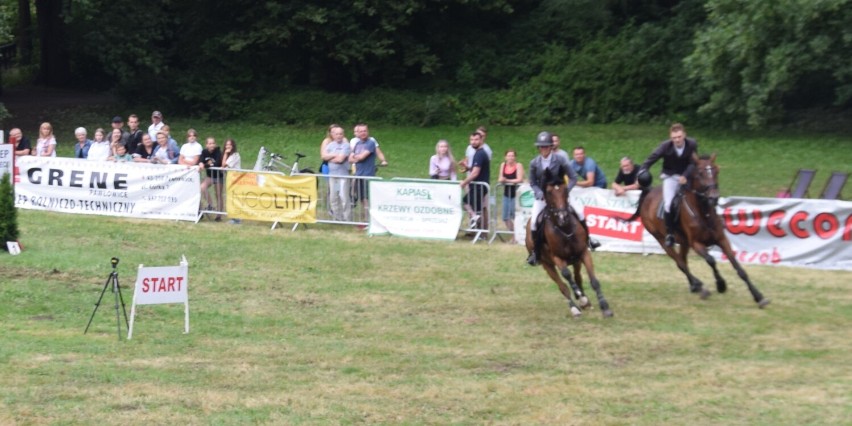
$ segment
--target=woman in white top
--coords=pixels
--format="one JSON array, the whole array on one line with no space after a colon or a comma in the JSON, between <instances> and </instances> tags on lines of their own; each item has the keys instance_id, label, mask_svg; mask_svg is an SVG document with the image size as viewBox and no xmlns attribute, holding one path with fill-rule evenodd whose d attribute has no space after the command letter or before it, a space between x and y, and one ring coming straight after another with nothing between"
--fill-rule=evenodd
<instances>
[{"instance_id":1,"label":"woman in white top","mask_svg":"<svg viewBox=\"0 0 852 426\"><path fill-rule=\"evenodd\" d=\"M457 180L456 164L449 145L448 141L441 139L436 145L436 154L432 156L430 160L429 171L430 177L434 179L445 180Z\"/></svg>"},{"instance_id":2,"label":"woman in white top","mask_svg":"<svg viewBox=\"0 0 852 426\"><path fill-rule=\"evenodd\" d=\"M41 124L39 131L39 136L37 140L36 152L35 156L43 156L56 157L56 151L55 151L57 142L54 136L52 126L48 121Z\"/></svg>"}]
</instances>

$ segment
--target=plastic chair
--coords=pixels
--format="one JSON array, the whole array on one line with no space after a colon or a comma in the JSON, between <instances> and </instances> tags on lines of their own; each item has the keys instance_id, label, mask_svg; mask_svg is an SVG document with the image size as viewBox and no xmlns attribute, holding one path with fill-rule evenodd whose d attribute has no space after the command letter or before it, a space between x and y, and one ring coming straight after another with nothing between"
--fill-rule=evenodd
<instances>
[{"instance_id":1,"label":"plastic chair","mask_svg":"<svg viewBox=\"0 0 852 426\"><path fill-rule=\"evenodd\" d=\"M831 176L826 183L826 185L819 198L823 199L832 200L838 199L845 184L848 177L848 173L840 172L833 172Z\"/></svg>"},{"instance_id":2,"label":"plastic chair","mask_svg":"<svg viewBox=\"0 0 852 426\"><path fill-rule=\"evenodd\" d=\"M808 169L799 169L796 174L787 191L790 198L804 198L808 195L808 190L815 176L816 170Z\"/></svg>"}]
</instances>

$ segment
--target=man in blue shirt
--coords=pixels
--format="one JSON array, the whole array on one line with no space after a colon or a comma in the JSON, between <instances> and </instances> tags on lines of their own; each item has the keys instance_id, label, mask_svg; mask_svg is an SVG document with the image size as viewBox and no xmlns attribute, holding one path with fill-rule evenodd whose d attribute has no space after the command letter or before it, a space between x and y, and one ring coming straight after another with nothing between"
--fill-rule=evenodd
<instances>
[{"instance_id":1,"label":"man in blue shirt","mask_svg":"<svg viewBox=\"0 0 852 426\"><path fill-rule=\"evenodd\" d=\"M592 158L586 157L584 147L580 146L573 149L573 159L570 164L578 176L577 186L582 187L592 187L607 188L606 178L603 172Z\"/></svg>"},{"instance_id":2,"label":"man in blue shirt","mask_svg":"<svg viewBox=\"0 0 852 426\"><path fill-rule=\"evenodd\" d=\"M354 142L354 146L349 156L349 162L355 165L355 176L359 176L368 177L376 175L376 156L377 144L374 138L369 136L369 130L367 125L363 123L359 123L354 127L355 138L350 142ZM355 197L356 201L360 199L364 209L364 218L368 217L369 207L368 179L357 179L356 186Z\"/></svg>"}]
</instances>

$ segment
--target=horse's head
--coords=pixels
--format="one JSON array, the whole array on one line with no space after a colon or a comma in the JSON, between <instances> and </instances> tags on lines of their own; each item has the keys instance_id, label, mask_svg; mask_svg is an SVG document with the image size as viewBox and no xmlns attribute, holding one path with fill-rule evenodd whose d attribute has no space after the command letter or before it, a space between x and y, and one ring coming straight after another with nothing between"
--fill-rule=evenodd
<instances>
[{"instance_id":1,"label":"horse's head","mask_svg":"<svg viewBox=\"0 0 852 426\"><path fill-rule=\"evenodd\" d=\"M698 197L707 202L709 206L715 208L718 202L720 195L718 185L718 181L719 167L715 164L716 154L708 155L703 155L699 158L696 153L693 156L696 165L691 177L691 189Z\"/></svg>"},{"instance_id":2,"label":"horse's head","mask_svg":"<svg viewBox=\"0 0 852 426\"><path fill-rule=\"evenodd\" d=\"M570 220L570 216L568 206L568 187L561 175L557 176L552 176L549 169L545 171L545 199L547 208L551 216L555 218L557 226L562 227L566 226Z\"/></svg>"}]
</instances>

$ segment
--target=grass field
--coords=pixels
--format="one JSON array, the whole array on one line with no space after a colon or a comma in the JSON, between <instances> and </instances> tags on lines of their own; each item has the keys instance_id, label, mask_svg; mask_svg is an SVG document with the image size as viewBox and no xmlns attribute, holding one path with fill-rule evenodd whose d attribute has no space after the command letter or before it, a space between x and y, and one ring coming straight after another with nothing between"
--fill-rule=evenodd
<instances>
[{"instance_id":1,"label":"grass field","mask_svg":"<svg viewBox=\"0 0 852 426\"><path fill-rule=\"evenodd\" d=\"M571 320L566 302L541 268L525 267L523 248L501 244L442 243L369 236L346 227L318 225L292 232L249 222L239 227L205 221L198 224L18 211L24 252L16 257L0 255L0 424L357 424L842 424L852 417L849 329L852 317L850 272L748 266L753 281L773 303L765 310L758 309L730 266L721 265L730 290L703 302L688 292L686 280L667 257L595 253L597 272L616 317L604 320L597 309ZM788 184L797 167L820 169L812 193L818 192L830 170L851 170L852 137L831 135L726 133L695 129L703 151L718 151L723 195L770 196ZM108 294L87 335L82 333L110 270L109 259L116 255L128 313L136 265L175 265L183 253L190 261L191 333L182 335L183 312L180 306L140 306L132 341L117 341L112 296ZM641 159L667 134L664 126L556 126L567 147L582 143L612 178L619 158L626 154ZM239 123L211 124L177 120L172 125L179 136L192 126L202 135L237 138L247 166L260 144L282 152L306 151L314 168L323 128L268 127ZM437 138L448 138L460 158L469 129L373 127L391 164L381 176L424 176ZM528 163L539 127L491 128L488 141L498 154L513 146ZM70 155L74 122L58 120L59 155ZM692 260L694 272L708 284L713 275L703 263Z\"/></svg>"}]
</instances>

